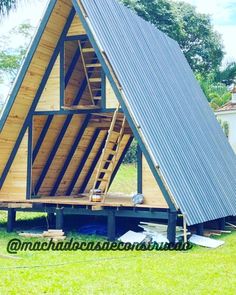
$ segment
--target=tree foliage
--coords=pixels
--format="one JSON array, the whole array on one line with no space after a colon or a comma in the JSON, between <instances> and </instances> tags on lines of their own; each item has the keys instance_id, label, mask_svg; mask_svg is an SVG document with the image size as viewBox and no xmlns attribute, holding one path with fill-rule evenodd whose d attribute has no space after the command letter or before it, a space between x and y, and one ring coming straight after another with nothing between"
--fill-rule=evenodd
<instances>
[{"instance_id":1,"label":"tree foliage","mask_svg":"<svg viewBox=\"0 0 236 295\"><path fill-rule=\"evenodd\" d=\"M232 62L228 64L223 70L219 70L215 72L215 77L214 77L216 82L220 82L226 84L226 85L230 85L234 83L235 83L236 79L236 62Z\"/></svg>"},{"instance_id":2,"label":"tree foliage","mask_svg":"<svg viewBox=\"0 0 236 295\"><path fill-rule=\"evenodd\" d=\"M4 15L9 13L9 11L15 8L16 8L16 6L18 2L18 0L0 0L0 15Z\"/></svg>"},{"instance_id":3,"label":"tree foliage","mask_svg":"<svg viewBox=\"0 0 236 295\"><path fill-rule=\"evenodd\" d=\"M231 99L231 94L225 84L221 82L216 82L214 73L212 73L207 76L202 76L201 74L197 74L196 77L199 82L202 89L211 106L213 110L215 110L222 106L226 103Z\"/></svg>"},{"instance_id":4,"label":"tree foliage","mask_svg":"<svg viewBox=\"0 0 236 295\"><path fill-rule=\"evenodd\" d=\"M134 139L131 144L127 152L123 161L123 163L128 164L132 164L137 162L137 141L138 140Z\"/></svg>"},{"instance_id":5,"label":"tree foliage","mask_svg":"<svg viewBox=\"0 0 236 295\"><path fill-rule=\"evenodd\" d=\"M17 27L13 28L8 35L2 36L1 35L0 56L0 76L1 80L7 80L12 82L15 77L23 58L25 55L28 45L30 39L33 33L34 29L28 22L24 22L26 23L21 24ZM11 41L12 35L16 39L20 39L20 45L15 48L8 45L15 43Z\"/></svg>"},{"instance_id":6,"label":"tree foliage","mask_svg":"<svg viewBox=\"0 0 236 295\"><path fill-rule=\"evenodd\" d=\"M195 7L184 2L176 2L169 0L122 0L123 3L134 11L145 20L151 22L159 29L178 42L188 61L193 70L196 72L204 74L218 69L222 61L224 55L222 41L220 35L214 31L209 15L197 13Z\"/></svg>"}]
</instances>

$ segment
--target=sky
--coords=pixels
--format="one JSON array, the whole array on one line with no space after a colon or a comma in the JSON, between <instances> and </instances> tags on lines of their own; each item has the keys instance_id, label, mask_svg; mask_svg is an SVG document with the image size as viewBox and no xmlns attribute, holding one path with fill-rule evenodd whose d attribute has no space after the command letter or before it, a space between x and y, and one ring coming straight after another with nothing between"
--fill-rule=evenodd
<instances>
[{"instance_id":1,"label":"sky","mask_svg":"<svg viewBox=\"0 0 236 295\"><path fill-rule=\"evenodd\" d=\"M222 36L226 54L225 63L236 60L236 40L235 36L236 32L236 0L183 0L186 2L192 4L197 7L197 11L201 13L206 13L211 15L213 24L215 28Z\"/></svg>"},{"instance_id":2,"label":"sky","mask_svg":"<svg viewBox=\"0 0 236 295\"><path fill-rule=\"evenodd\" d=\"M228 62L236 60L236 40L235 36L236 32L236 0L183 0L186 2L192 4L196 6L198 12L202 13L206 13L211 15L213 24L215 28L222 36L226 54L224 61L224 65ZM48 0L28 0L21 3L16 11L11 12L9 16L3 19L0 23L0 36L12 28L20 24L26 20L29 20L32 25L36 27L39 23L48 2ZM0 96L4 95L4 97L9 90L9 88L7 85L0 87Z\"/></svg>"}]
</instances>

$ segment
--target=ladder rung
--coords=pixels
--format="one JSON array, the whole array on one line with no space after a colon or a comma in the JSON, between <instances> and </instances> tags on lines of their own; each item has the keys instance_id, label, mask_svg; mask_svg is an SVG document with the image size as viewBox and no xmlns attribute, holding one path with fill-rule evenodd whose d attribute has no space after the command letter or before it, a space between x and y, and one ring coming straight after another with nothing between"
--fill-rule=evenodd
<instances>
[{"instance_id":1,"label":"ladder rung","mask_svg":"<svg viewBox=\"0 0 236 295\"><path fill-rule=\"evenodd\" d=\"M107 169L103 168L105 169L101 169L100 172L103 173L112 173L112 170Z\"/></svg>"},{"instance_id":2,"label":"ladder rung","mask_svg":"<svg viewBox=\"0 0 236 295\"><path fill-rule=\"evenodd\" d=\"M92 48L83 48L82 51L84 53L94 52L94 49Z\"/></svg>"},{"instance_id":3,"label":"ladder rung","mask_svg":"<svg viewBox=\"0 0 236 295\"><path fill-rule=\"evenodd\" d=\"M91 78L88 80L92 83L97 83L101 82L101 78Z\"/></svg>"},{"instance_id":4,"label":"ladder rung","mask_svg":"<svg viewBox=\"0 0 236 295\"><path fill-rule=\"evenodd\" d=\"M116 144L117 146L118 142L116 141L110 140L109 143L111 143L115 145Z\"/></svg>"},{"instance_id":5,"label":"ladder rung","mask_svg":"<svg viewBox=\"0 0 236 295\"><path fill-rule=\"evenodd\" d=\"M108 180L107 179L99 178L96 180L99 182L108 182Z\"/></svg>"},{"instance_id":6,"label":"ladder rung","mask_svg":"<svg viewBox=\"0 0 236 295\"><path fill-rule=\"evenodd\" d=\"M118 152L114 150L110 150L109 152L108 150L108 154L113 155L114 155Z\"/></svg>"},{"instance_id":7,"label":"ladder rung","mask_svg":"<svg viewBox=\"0 0 236 295\"><path fill-rule=\"evenodd\" d=\"M111 163L114 161L112 160L104 160L104 162Z\"/></svg>"},{"instance_id":8,"label":"ladder rung","mask_svg":"<svg viewBox=\"0 0 236 295\"><path fill-rule=\"evenodd\" d=\"M101 91L101 88L92 88L93 91Z\"/></svg>"},{"instance_id":9,"label":"ladder rung","mask_svg":"<svg viewBox=\"0 0 236 295\"><path fill-rule=\"evenodd\" d=\"M120 133L113 130L112 129L111 134L116 135L118 136Z\"/></svg>"},{"instance_id":10,"label":"ladder rung","mask_svg":"<svg viewBox=\"0 0 236 295\"><path fill-rule=\"evenodd\" d=\"M87 63L86 68L88 68L101 67L101 64L97 63L93 63L95 64L88 64Z\"/></svg>"},{"instance_id":11,"label":"ladder rung","mask_svg":"<svg viewBox=\"0 0 236 295\"><path fill-rule=\"evenodd\" d=\"M95 99L93 100L101 100L101 96L97 96L93 98Z\"/></svg>"}]
</instances>

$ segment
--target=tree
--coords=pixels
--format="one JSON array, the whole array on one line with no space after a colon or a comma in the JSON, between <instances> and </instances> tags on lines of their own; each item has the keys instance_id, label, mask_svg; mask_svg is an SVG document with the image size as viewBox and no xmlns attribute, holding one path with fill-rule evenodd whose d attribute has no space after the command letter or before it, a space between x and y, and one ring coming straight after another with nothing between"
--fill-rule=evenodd
<instances>
[{"instance_id":1,"label":"tree","mask_svg":"<svg viewBox=\"0 0 236 295\"><path fill-rule=\"evenodd\" d=\"M219 70L215 72L215 81L217 82L221 82L229 86L229 85L233 84L236 80L236 62L232 62L228 64L223 70Z\"/></svg>"},{"instance_id":2,"label":"tree","mask_svg":"<svg viewBox=\"0 0 236 295\"><path fill-rule=\"evenodd\" d=\"M212 73L207 76L202 76L201 74L197 74L196 77L199 82L199 83L213 110L215 110L227 103L231 98L231 94L228 89L226 85L220 82L216 82L215 79L215 75L216 74Z\"/></svg>"},{"instance_id":3,"label":"tree","mask_svg":"<svg viewBox=\"0 0 236 295\"><path fill-rule=\"evenodd\" d=\"M9 11L13 9L14 7L15 9L18 2L18 0L0 0L0 15L4 15L9 13Z\"/></svg>"},{"instance_id":4,"label":"tree","mask_svg":"<svg viewBox=\"0 0 236 295\"><path fill-rule=\"evenodd\" d=\"M184 2L176 2L169 0L120 0L126 5L136 12L139 16L152 23L159 29L178 42L191 67L195 72L204 74L218 70L224 55L222 41L220 35L214 31L209 15L197 13L195 7Z\"/></svg>"},{"instance_id":5,"label":"tree","mask_svg":"<svg viewBox=\"0 0 236 295\"><path fill-rule=\"evenodd\" d=\"M34 29L28 22L24 22L26 23L21 24L17 27L13 28L8 35L2 36L1 35L0 56L0 81L7 80L11 83L14 79L19 68L28 46L29 41L33 33ZM11 42L11 36L14 36L14 39L18 39L16 37L20 37L21 41L16 48L9 47L9 44L14 44L14 42Z\"/></svg>"}]
</instances>

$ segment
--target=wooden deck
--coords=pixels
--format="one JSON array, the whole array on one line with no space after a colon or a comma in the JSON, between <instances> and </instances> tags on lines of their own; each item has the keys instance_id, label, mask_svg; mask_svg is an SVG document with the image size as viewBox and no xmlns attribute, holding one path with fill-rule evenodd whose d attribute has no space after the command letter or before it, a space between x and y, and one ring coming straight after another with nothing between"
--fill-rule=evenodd
<instances>
[{"instance_id":1,"label":"wooden deck","mask_svg":"<svg viewBox=\"0 0 236 295\"><path fill-rule=\"evenodd\" d=\"M82 194L84 195L79 195L75 197L64 196L56 197L45 197L34 199L28 200L25 202L32 203L50 204L65 205L80 205L91 206L100 205L104 207L134 207L132 200L132 196L117 195L109 194L111 195L107 196L105 202L91 202L89 201L89 197L90 196ZM159 206L152 205L146 204L142 204L140 205L136 205L135 207L142 208L162 208Z\"/></svg>"}]
</instances>

